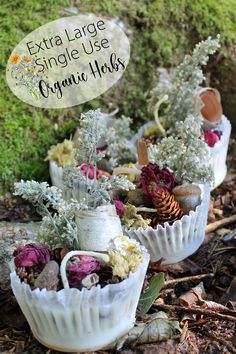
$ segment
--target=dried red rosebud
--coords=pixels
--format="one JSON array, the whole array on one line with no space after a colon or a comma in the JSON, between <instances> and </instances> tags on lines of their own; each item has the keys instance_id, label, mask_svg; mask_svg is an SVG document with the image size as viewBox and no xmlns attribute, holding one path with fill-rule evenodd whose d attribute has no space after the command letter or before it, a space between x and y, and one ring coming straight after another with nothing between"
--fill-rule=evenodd
<instances>
[{"instance_id":1,"label":"dried red rosebud","mask_svg":"<svg viewBox=\"0 0 236 354\"><path fill-rule=\"evenodd\" d=\"M116 209L117 215L121 217L123 216L125 208L124 210L124 204L119 200L114 200L114 204Z\"/></svg>"},{"instance_id":2,"label":"dried red rosebud","mask_svg":"<svg viewBox=\"0 0 236 354\"><path fill-rule=\"evenodd\" d=\"M88 163L82 163L82 166L81 164L80 169L84 176L86 176L88 172L88 177L90 179L94 179L94 167L91 165L86 164ZM96 166L96 178L97 180L99 176L99 172L100 172L98 168Z\"/></svg>"},{"instance_id":3,"label":"dried red rosebud","mask_svg":"<svg viewBox=\"0 0 236 354\"><path fill-rule=\"evenodd\" d=\"M77 256L75 259L75 263L72 263L67 266L67 275L70 286L70 287L77 288L81 285L81 281L88 275L95 272L100 270L100 264L96 258L87 256Z\"/></svg>"},{"instance_id":4,"label":"dried red rosebud","mask_svg":"<svg viewBox=\"0 0 236 354\"><path fill-rule=\"evenodd\" d=\"M207 143L209 147L214 147L215 144L219 141L221 134L221 132L217 131L213 131L210 129L206 129L204 132L204 133L203 137L205 142Z\"/></svg>"},{"instance_id":5,"label":"dried red rosebud","mask_svg":"<svg viewBox=\"0 0 236 354\"><path fill-rule=\"evenodd\" d=\"M176 184L176 180L174 174L167 168L160 169L160 167L156 164L149 163L149 164L143 167L141 171L140 184L143 190L144 194L153 197L158 193L162 191L171 191L175 185Z\"/></svg>"},{"instance_id":6,"label":"dried red rosebud","mask_svg":"<svg viewBox=\"0 0 236 354\"><path fill-rule=\"evenodd\" d=\"M47 264L50 260L50 255L49 250L45 247L33 243L18 247L14 252L13 255L15 258L14 260L16 268L21 267L28 267L36 265L43 265Z\"/></svg>"}]
</instances>

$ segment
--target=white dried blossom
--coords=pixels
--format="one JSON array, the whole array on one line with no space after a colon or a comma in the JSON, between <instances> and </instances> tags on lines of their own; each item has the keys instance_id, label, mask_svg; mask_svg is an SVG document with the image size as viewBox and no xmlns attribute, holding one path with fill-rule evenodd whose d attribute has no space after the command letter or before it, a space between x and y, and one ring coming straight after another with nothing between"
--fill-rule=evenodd
<instances>
[{"instance_id":1,"label":"white dried blossom","mask_svg":"<svg viewBox=\"0 0 236 354\"><path fill-rule=\"evenodd\" d=\"M108 251L109 258L109 262L112 268L113 274L120 277L124 279L128 277L130 272L134 272L143 260L143 255L142 253L143 249L140 244L126 236L119 236L114 239L113 240L111 245Z\"/></svg>"}]
</instances>

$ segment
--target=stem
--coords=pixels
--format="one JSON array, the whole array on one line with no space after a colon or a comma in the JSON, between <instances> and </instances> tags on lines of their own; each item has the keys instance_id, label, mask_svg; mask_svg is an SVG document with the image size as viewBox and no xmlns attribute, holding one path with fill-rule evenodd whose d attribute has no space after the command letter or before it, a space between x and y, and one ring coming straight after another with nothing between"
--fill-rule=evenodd
<instances>
[{"instance_id":1,"label":"stem","mask_svg":"<svg viewBox=\"0 0 236 354\"><path fill-rule=\"evenodd\" d=\"M167 100L168 98L167 94L166 96L165 94L156 104L154 107L154 114L155 122L163 136L165 137L166 136L166 132L162 125L161 125L158 114L159 109L161 104Z\"/></svg>"},{"instance_id":2,"label":"stem","mask_svg":"<svg viewBox=\"0 0 236 354\"><path fill-rule=\"evenodd\" d=\"M40 198L38 202L39 203L37 203L50 219L51 222L55 230L55 231L60 238L60 233L58 228L53 219L51 214L46 207L43 202L44 201L41 201L45 198L43 198L44 196L43 194L41 197L42 200L40 200Z\"/></svg>"},{"instance_id":3,"label":"stem","mask_svg":"<svg viewBox=\"0 0 236 354\"><path fill-rule=\"evenodd\" d=\"M236 322L236 317L234 316L222 314L215 311L197 307L190 307L192 308L181 306L175 305L159 304L155 302L153 305L153 307L158 309L161 310L165 310L173 312L174 311L178 312L177 311L195 314L208 317L215 318L219 320L225 321L229 321Z\"/></svg>"}]
</instances>

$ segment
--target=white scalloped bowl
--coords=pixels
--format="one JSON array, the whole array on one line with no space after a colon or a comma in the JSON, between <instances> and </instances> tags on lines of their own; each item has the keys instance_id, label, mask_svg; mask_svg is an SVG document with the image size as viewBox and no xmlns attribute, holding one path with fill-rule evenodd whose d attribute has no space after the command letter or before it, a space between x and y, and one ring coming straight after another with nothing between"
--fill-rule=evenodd
<instances>
[{"instance_id":1,"label":"white scalloped bowl","mask_svg":"<svg viewBox=\"0 0 236 354\"><path fill-rule=\"evenodd\" d=\"M57 292L37 289L32 291L29 285L21 282L15 271L11 273L11 286L14 294L25 316L36 339L48 348L64 352L82 352L95 351L105 347L128 332L134 326L136 310L138 303L149 260L149 255L145 252L143 252L144 260L139 266L136 272L130 274L128 278L117 284L106 285L105 287L96 286L89 290L85 288L81 290L75 289L64 289Z\"/></svg>"},{"instance_id":2,"label":"white scalloped bowl","mask_svg":"<svg viewBox=\"0 0 236 354\"><path fill-rule=\"evenodd\" d=\"M201 197L201 204L197 206L195 211L192 210L188 215L184 215L181 219L177 220L171 225L166 222L164 226L158 225L156 229L149 227L147 229L139 228L138 229L132 228L129 229L125 228L123 230L124 234L140 242L148 251L150 255L150 260L153 262L157 261L163 258L163 264L172 264L181 261L194 253L200 246L203 243L205 235L205 226L206 228L210 199L210 192L208 184L203 186L200 186L202 190Z\"/></svg>"},{"instance_id":3,"label":"white scalloped bowl","mask_svg":"<svg viewBox=\"0 0 236 354\"><path fill-rule=\"evenodd\" d=\"M52 185L57 187L58 188L63 189L63 185L64 185L62 177L63 173L63 168L59 166L58 166L56 162L52 160L50 160L49 163L49 171L52 184Z\"/></svg>"},{"instance_id":4,"label":"white scalloped bowl","mask_svg":"<svg viewBox=\"0 0 236 354\"><path fill-rule=\"evenodd\" d=\"M211 164L213 169L215 180L211 189L212 190L214 189L222 183L227 173L227 168L226 161L229 142L231 130L231 125L228 119L223 115L222 118L221 124L220 124L218 129L222 131L222 135L220 139L215 145L213 148L210 148L211 152Z\"/></svg>"}]
</instances>

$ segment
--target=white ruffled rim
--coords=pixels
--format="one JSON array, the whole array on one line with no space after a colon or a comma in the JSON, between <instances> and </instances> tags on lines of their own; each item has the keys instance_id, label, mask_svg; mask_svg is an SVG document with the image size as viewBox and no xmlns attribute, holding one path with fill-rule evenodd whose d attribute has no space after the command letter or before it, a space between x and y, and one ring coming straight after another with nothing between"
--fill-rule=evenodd
<instances>
[{"instance_id":1,"label":"white ruffled rim","mask_svg":"<svg viewBox=\"0 0 236 354\"><path fill-rule=\"evenodd\" d=\"M134 273L131 272L128 278L117 284L109 284L102 288L99 285L89 290L85 288L81 290L75 289L63 289L59 291L48 291L45 289L39 289L31 290L29 285L21 282L15 271L10 274L12 290L26 318L35 337L43 344L49 348L66 352L80 352L97 350L106 346L129 331L133 327L135 320L135 315L138 302L144 279L149 261L149 255L143 251L143 261Z\"/></svg>"},{"instance_id":2,"label":"white ruffled rim","mask_svg":"<svg viewBox=\"0 0 236 354\"><path fill-rule=\"evenodd\" d=\"M218 129L222 131L222 134L220 140L216 143L214 147L210 148L211 158L211 163L213 170L215 179L212 187L211 188L212 191L214 189L222 183L227 173L227 166L226 164L227 154L229 143L231 131L231 125L229 120L228 120L223 114L221 123Z\"/></svg>"},{"instance_id":3,"label":"white ruffled rim","mask_svg":"<svg viewBox=\"0 0 236 354\"><path fill-rule=\"evenodd\" d=\"M163 226L158 224L156 230L149 226L147 229L139 228L123 228L124 234L140 242L148 251L152 262L158 261L162 258L163 260L163 264L171 264L176 263L186 258L195 252L203 242L205 234L205 229L207 222L207 218L210 200L210 193L208 185L201 185L202 192L201 197L201 204L197 206L195 210L191 210L188 215L184 215L181 219L177 220L171 225L166 221Z\"/></svg>"}]
</instances>

